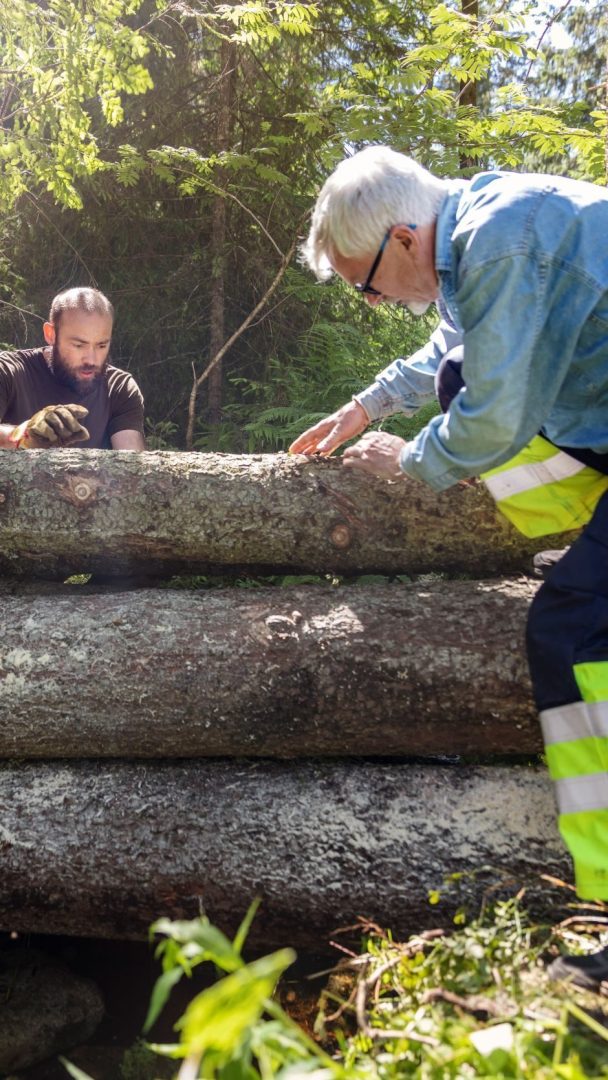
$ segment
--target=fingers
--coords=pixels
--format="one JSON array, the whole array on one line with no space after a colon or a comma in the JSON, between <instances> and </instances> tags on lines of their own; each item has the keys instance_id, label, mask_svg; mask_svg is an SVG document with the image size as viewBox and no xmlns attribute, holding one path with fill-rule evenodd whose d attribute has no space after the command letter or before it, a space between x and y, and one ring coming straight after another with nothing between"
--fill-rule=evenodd
<instances>
[{"instance_id":1,"label":"fingers","mask_svg":"<svg viewBox=\"0 0 608 1080\"><path fill-rule=\"evenodd\" d=\"M69 446L75 443L86 441L90 438L90 434L87 428L80 424L78 430L63 441L63 446Z\"/></svg>"},{"instance_id":2,"label":"fingers","mask_svg":"<svg viewBox=\"0 0 608 1080\"><path fill-rule=\"evenodd\" d=\"M333 418L327 418L306 431L295 440L290 446L288 452L292 454L306 454L310 455L319 452L320 443L324 442L334 427Z\"/></svg>"},{"instance_id":3,"label":"fingers","mask_svg":"<svg viewBox=\"0 0 608 1080\"><path fill-rule=\"evenodd\" d=\"M369 419L363 407L356 401L352 401L333 414L306 431L293 442L289 449L290 453L329 455L345 442L363 432L369 423Z\"/></svg>"},{"instance_id":4,"label":"fingers","mask_svg":"<svg viewBox=\"0 0 608 1080\"><path fill-rule=\"evenodd\" d=\"M400 465L400 458L401 452L406 444L404 440L399 437L382 432L373 432L364 435L357 443L345 450L342 459L344 465L351 468L383 478L392 480L403 479L404 475Z\"/></svg>"},{"instance_id":5,"label":"fingers","mask_svg":"<svg viewBox=\"0 0 608 1080\"><path fill-rule=\"evenodd\" d=\"M56 434L58 438L64 441L83 430L79 418L88 415L88 410L81 406L75 405L61 405L59 406L49 407L45 412L44 420Z\"/></svg>"},{"instance_id":6,"label":"fingers","mask_svg":"<svg viewBox=\"0 0 608 1080\"><path fill-rule=\"evenodd\" d=\"M89 432L79 421L88 415L88 410L82 406L72 404L68 405L48 406L38 412L30 421L27 426L27 438L31 446L58 445L66 445L78 441L83 441L89 438Z\"/></svg>"}]
</instances>

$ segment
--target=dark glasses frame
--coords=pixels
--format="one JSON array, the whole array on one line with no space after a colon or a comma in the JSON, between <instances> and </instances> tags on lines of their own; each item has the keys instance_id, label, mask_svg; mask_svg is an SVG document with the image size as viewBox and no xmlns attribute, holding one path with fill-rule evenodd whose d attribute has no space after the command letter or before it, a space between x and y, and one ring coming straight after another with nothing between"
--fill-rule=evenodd
<instances>
[{"instance_id":1,"label":"dark glasses frame","mask_svg":"<svg viewBox=\"0 0 608 1080\"><path fill-rule=\"evenodd\" d=\"M376 296L382 295L381 291L377 290L370 284L377 270L387 243L390 238L392 230L392 225L386 232L376 256L373 262L370 270L364 282L355 284L353 288L360 293Z\"/></svg>"},{"instance_id":2,"label":"dark glasses frame","mask_svg":"<svg viewBox=\"0 0 608 1080\"><path fill-rule=\"evenodd\" d=\"M387 230L366 279L364 283L356 283L354 286L355 290L362 294L366 294L374 296L381 296L382 292L376 289L370 284L377 270L385 248L391 235L394 226L390 226ZM407 227L414 231L417 225L409 223Z\"/></svg>"}]
</instances>

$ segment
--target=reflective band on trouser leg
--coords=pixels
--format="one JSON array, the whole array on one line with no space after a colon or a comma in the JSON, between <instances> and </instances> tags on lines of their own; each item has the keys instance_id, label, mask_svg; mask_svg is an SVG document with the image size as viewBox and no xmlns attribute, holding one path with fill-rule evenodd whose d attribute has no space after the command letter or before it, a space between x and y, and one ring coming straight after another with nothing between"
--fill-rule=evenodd
<instances>
[{"instance_id":1,"label":"reflective band on trouser leg","mask_svg":"<svg viewBox=\"0 0 608 1080\"><path fill-rule=\"evenodd\" d=\"M583 899L608 899L608 702L591 699L543 711L540 715L550 775L555 784L561 834L574 859L577 894ZM590 688L589 669L596 667L602 684L606 678L608 662L574 666L585 668L586 688Z\"/></svg>"},{"instance_id":2,"label":"reflective band on trouser leg","mask_svg":"<svg viewBox=\"0 0 608 1080\"><path fill-rule=\"evenodd\" d=\"M526 447L507 463L483 474L481 478L497 503L498 508L520 532L529 537L548 535L579 528L589 521L601 496L608 488L608 477L561 451L541 436L536 436Z\"/></svg>"}]
</instances>

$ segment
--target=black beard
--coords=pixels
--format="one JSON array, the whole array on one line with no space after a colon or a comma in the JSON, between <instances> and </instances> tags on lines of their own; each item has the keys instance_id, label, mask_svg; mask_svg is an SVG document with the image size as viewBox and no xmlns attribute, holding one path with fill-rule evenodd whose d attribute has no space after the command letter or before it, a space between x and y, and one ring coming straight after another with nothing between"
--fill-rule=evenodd
<instances>
[{"instance_id":1,"label":"black beard","mask_svg":"<svg viewBox=\"0 0 608 1080\"><path fill-rule=\"evenodd\" d=\"M51 346L51 356L48 362L50 370L58 382L76 392L79 396L84 397L89 395L97 386L106 373L109 362L109 358L106 359L100 372L96 374L93 378L83 383L75 376L72 374L65 364L58 347L57 342Z\"/></svg>"}]
</instances>

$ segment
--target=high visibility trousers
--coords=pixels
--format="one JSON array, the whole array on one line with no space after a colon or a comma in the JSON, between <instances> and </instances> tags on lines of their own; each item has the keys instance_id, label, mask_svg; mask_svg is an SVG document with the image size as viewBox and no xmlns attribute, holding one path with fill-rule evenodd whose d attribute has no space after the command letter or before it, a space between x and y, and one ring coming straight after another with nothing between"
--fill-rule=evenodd
<instances>
[{"instance_id":1,"label":"high visibility trousers","mask_svg":"<svg viewBox=\"0 0 608 1080\"><path fill-rule=\"evenodd\" d=\"M535 698L539 710L549 771L555 786L560 832L574 860L576 888L580 898L608 900L608 491L601 498L585 531L554 567L532 602L528 620L527 648Z\"/></svg>"},{"instance_id":2,"label":"high visibility trousers","mask_svg":"<svg viewBox=\"0 0 608 1080\"><path fill-rule=\"evenodd\" d=\"M524 484L521 493L502 495L491 487L511 478L519 461L508 462L488 485L503 512L527 535L536 536L587 523L579 539L559 561L538 592L529 612L527 636L528 656L535 698L539 710L549 771L555 786L560 832L574 860L577 893L583 899L608 899L608 490L604 494L605 478L591 469L583 476L581 463L573 459L571 468L546 475L533 464L533 471L540 473L534 486ZM447 411L452 399L465 384L462 375L463 349L459 346L443 358L434 383L442 411ZM539 451L523 452L521 460L540 461L547 471L551 456L568 457L546 443Z\"/></svg>"}]
</instances>

